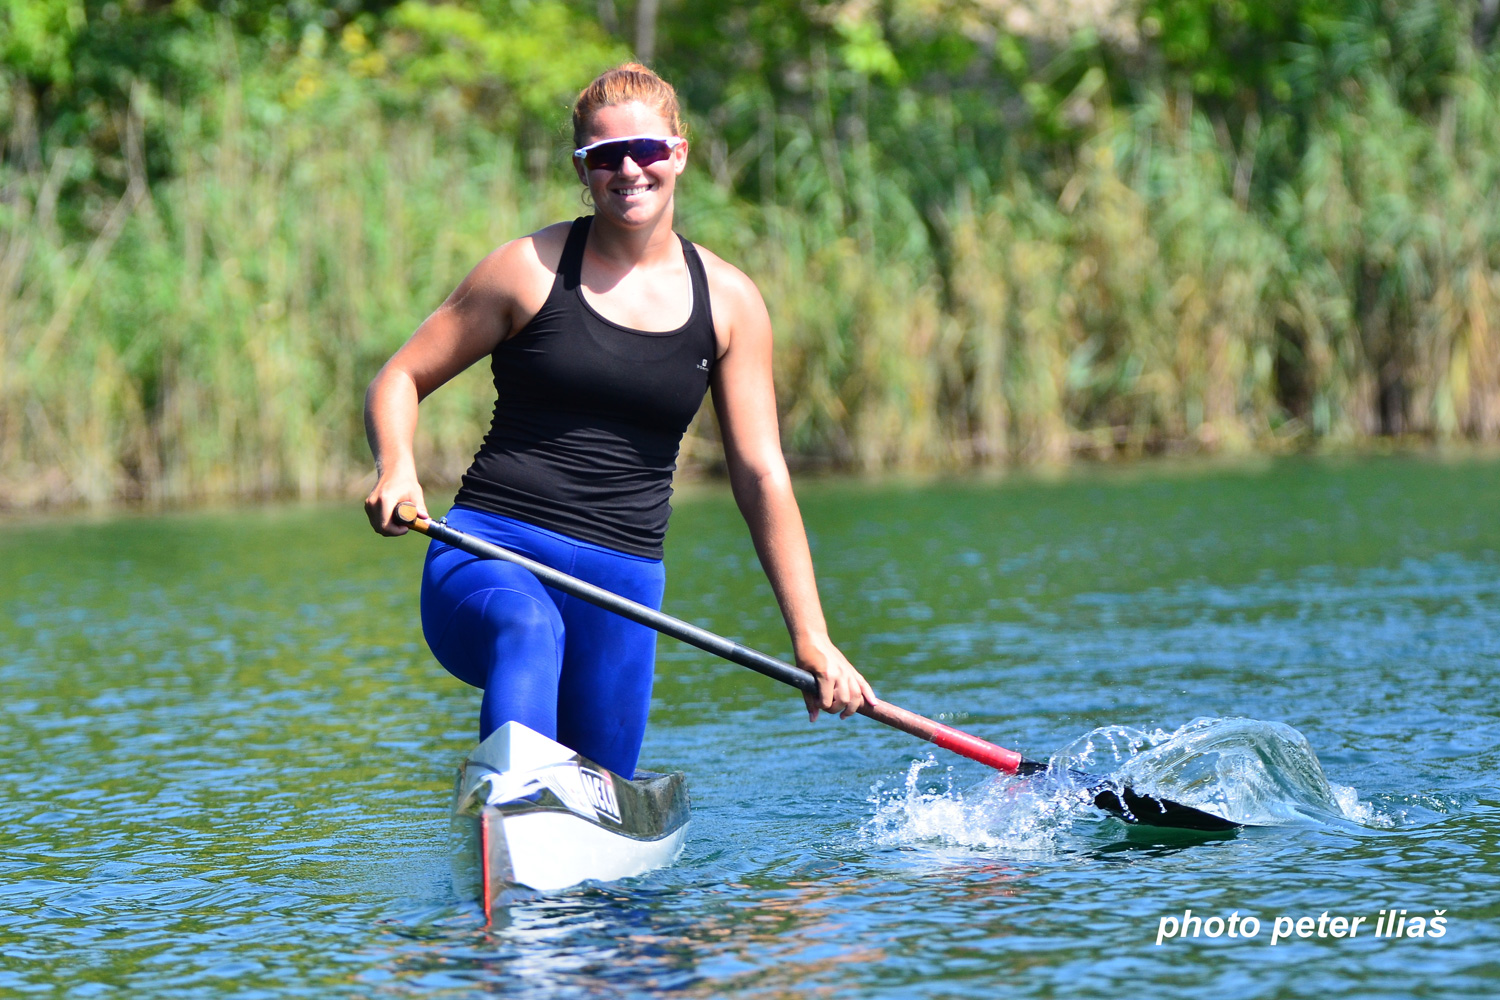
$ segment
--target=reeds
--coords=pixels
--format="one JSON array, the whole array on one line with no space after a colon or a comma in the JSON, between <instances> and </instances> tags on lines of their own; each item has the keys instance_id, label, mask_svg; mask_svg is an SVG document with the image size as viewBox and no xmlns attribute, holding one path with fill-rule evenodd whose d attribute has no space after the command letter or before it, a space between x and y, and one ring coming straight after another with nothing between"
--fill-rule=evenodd
<instances>
[{"instance_id":1,"label":"reeds","mask_svg":"<svg viewBox=\"0 0 1500 1000\"><path fill-rule=\"evenodd\" d=\"M562 186L537 187L517 177L515 152L499 142L490 150L443 146L435 129L421 123L386 123L375 108L356 106L334 121L287 120L274 127L248 121L243 93L231 84L212 107L169 110L175 175L121 201L105 232L89 246L68 245L55 216L55 190L67 168L65 152L39 171L10 170L11 213L0 230L0 479L8 505L106 501L118 497L168 501L217 496L342 494L356 487L367 466L360 411L363 388L373 373L468 269L505 237L536 228L568 211ZM466 463L489 405L477 370L425 405L419 449L427 470L441 480Z\"/></svg>"},{"instance_id":2,"label":"reeds","mask_svg":"<svg viewBox=\"0 0 1500 1000\"><path fill-rule=\"evenodd\" d=\"M1493 441L1500 436L1500 106L1496 79L1476 68L1433 122L1403 111L1378 79L1329 105L1295 176L1276 179L1270 204L1248 204L1237 155L1203 114L1164 98L1099 116L1097 128L1058 175L1013 169L919 205L867 143L828 144L798 122L779 122L775 162L757 161L769 202L748 204L700 170L686 178L679 228L743 267L761 286L777 327L777 379L786 445L794 456L858 469L937 468L1184 448L1233 450L1392 434ZM230 76L212 102L182 108L136 103L123 129L124 194L93 209L89 240L69 239L56 209L73 167L67 150L41 157L18 111L0 178L0 491L6 505L350 492L369 476L360 412L362 388L381 363L477 260L503 240L584 211L563 166L539 181L515 149L435 121L391 121L355 91L313 116L269 117ZM418 454L428 479L454 482L477 445L492 399L481 365L424 404ZM172 141L170 177L147 178L138 149L141 119L159 114ZM683 452L688 466L713 466L718 455L710 420L695 428Z\"/></svg>"},{"instance_id":3,"label":"reeds","mask_svg":"<svg viewBox=\"0 0 1500 1000\"><path fill-rule=\"evenodd\" d=\"M853 221L830 224L817 191L797 214L780 207L762 214L757 238L744 248L781 332L778 376L788 442L796 453L859 468L932 467L1122 455L1177 449L1228 451L1354 441L1381 434L1494 442L1500 434L1500 199L1500 88L1493 74L1474 73L1433 124L1400 109L1381 79L1365 79L1353 95L1330 105L1296 174L1276 181L1270 205L1248 204L1243 166L1257 151L1229 147L1220 129L1186 103L1158 98L1125 113L1108 113L1053 188L1017 171L982 193L962 187L934 213L928 239L913 207L885 186L849 193ZM849 172L847 186L873 183Z\"/></svg>"}]
</instances>

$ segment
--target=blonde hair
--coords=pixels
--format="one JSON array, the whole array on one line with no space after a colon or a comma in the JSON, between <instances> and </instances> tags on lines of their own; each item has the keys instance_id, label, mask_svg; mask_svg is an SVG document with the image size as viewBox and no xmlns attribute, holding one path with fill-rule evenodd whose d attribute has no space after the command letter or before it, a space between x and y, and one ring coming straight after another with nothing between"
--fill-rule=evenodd
<instances>
[{"instance_id":1,"label":"blonde hair","mask_svg":"<svg viewBox=\"0 0 1500 1000\"><path fill-rule=\"evenodd\" d=\"M593 116L601 109L631 102L642 103L660 115L667 123L673 135L685 136L685 130L675 89L650 69L638 63L625 63L603 73L580 92L572 110L572 126L575 146L585 146Z\"/></svg>"}]
</instances>

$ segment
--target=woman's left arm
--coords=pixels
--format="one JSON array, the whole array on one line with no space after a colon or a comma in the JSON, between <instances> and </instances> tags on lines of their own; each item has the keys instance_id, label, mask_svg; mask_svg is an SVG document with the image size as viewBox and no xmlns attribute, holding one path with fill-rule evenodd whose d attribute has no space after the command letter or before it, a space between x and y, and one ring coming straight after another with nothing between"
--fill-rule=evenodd
<instances>
[{"instance_id":1,"label":"woman's left arm","mask_svg":"<svg viewBox=\"0 0 1500 1000\"><path fill-rule=\"evenodd\" d=\"M722 434L732 489L785 620L798 664L819 679L818 694L803 693L811 721L823 710L849 717L865 703L877 701L868 683L831 641L820 603L808 541L780 443L772 370L772 332L764 302L753 282L733 267L706 253L720 353L711 380L714 403Z\"/></svg>"}]
</instances>

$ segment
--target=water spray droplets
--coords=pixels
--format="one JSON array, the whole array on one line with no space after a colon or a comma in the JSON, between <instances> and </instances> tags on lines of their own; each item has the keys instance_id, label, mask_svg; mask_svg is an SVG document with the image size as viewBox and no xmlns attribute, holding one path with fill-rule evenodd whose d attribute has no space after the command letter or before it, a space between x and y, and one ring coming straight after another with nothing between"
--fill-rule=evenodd
<instances>
[{"instance_id":1,"label":"water spray droplets","mask_svg":"<svg viewBox=\"0 0 1500 1000\"><path fill-rule=\"evenodd\" d=\"M951 766L940 776L924 777L924 773L938 764L931 756L913 761L900 785L887 790L882 781L873 788L870 800L875 812L861 831L861 838L881 846L904 846L930 844L1013 853L1052 855L1060 847L1060 840L1076 819L1089 813L1085 800L1045 779L1022 780L996 775L966 790L955 789Z\"/></svg>"}]
</instances>

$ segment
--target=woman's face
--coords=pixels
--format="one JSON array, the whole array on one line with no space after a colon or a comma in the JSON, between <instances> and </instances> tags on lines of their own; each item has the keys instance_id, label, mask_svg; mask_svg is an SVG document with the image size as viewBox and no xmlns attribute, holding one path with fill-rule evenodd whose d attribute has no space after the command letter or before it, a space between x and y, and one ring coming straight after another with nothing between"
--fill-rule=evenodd
<instances>
[{"instance_id":1,"label":"woman's face","mask_svg":"<svg viewBox=\"0 0 1500 1000\"><path fill-rule=\"evenodd\" d=\"M589 188L597 212L629 227L646 225L658 219L671 204L676 178L686 167L687 143L681 142L666 159L642 167L627 156L618 170L588 169L578 159L573 160L581 178ZM638 101L600 108L592 117L587 143L632 136L672 137L673 132L666 120L654 110Z\"/></svg>"}]
</instances>

